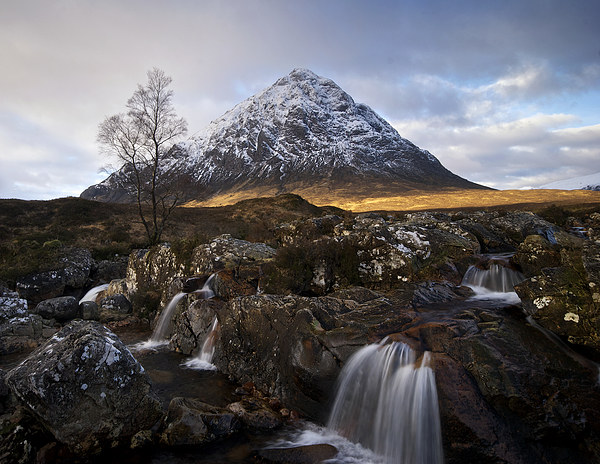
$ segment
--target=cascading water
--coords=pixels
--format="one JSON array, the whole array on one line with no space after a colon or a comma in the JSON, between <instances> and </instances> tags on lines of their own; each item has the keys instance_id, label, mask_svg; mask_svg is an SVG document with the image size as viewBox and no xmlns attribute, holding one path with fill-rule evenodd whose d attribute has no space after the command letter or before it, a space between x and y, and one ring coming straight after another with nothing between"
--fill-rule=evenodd
<instances>
[{"instance_id":1,"label":"cascading water","mask_svg":"<svg viewBox=\"0 0 600 464\"><path fill-rule=\"evenodd\" d=\"M219 331L220 327L216 315L210 329L204 342L202 348L196 357L189 360L182 364L189 368L203 370L216 370L216 367L212 363L217 341L219 336Z\"/></svg>"},{"instance_id":2,"label":"cascading water","mask_svg":"<svg viewBox=\"0 0 600 464\"><path fill-rule=\"evenodd\" d=\"M426 464L443 464L443 454L437 394L433 370L429 366L429 352L423 356L420 367L416 366L414 353L406 344L394 342L386 344L367 345L352 356L342 370L338 383L338 390L328 426L350 440L366 446L385 458L387 463Z\"/></svg>"},{"instance_id":3,"label":"cascading water","mask_svg":"<svg viewBox=\"0 0 600 464\"><path fill-rule=\"evenodd\" d=\"M178 303L185 296L189 293L181 292L175 295L163 310L160 315L159 319L149 340L139 343L132 348L136 349L150 349L168 343L167 337L172 318ZM204 299L209 299L214 296L214 292L212 289L212 282L216 274L212 274L206 281L201 289L197 290L191 293L198 293L202 295Z\"/></svg>"},{"instance_id":4,"label":"cascading water","mask_svg":"<svg viewBox=\"0 0 600 464\"><path fill-rule=\"evenodd\" d=\"M463 277L461 285L469 287L475 292L475 298L496 299L500 299L505 300L510 303L518 303L520 300L514 290L514 286L523 281L525 278L522 273L509 267L508 255L500 255L496 256L485 256L478 265L470 266Z\"/></svg>"},{"instance_id":5,"label":"cascading water","mask_svg":"<svg viewBox=\"0 0 600 464\"><path fill-rule=\"evenodd\" d=\"M203 295L203 299L208 299L212 298L215 294L213 289L212 286L212 282L213 282L216 275L217 274L211 274L204 284L202 288L191 293L199 293Z\"/></svg>"},{"instance_id":6,"label":"cascading water","mask_svg":"<svg viewBox=\"0 0 600 464\"><path fill-rule=\"evenodd\" d=\"M85 301L95 301L99 293L106 290L108 288L109 284L102 284L91 289L81 298L79 302L80 304Z\"/></svg>"},{"instance_id":7,"label":"cascading water","mask_svg":"<svg viewBox=\"0 0 600 464\"><path fill-rule=\"evenodd\" d=\"M151 337L150 340L156 342L160 342L164 340L167 336L172 317L177 305L182 298L187 295L187 293L181 292L174 296L162 312Z\"/></svg>"}]
</instances>

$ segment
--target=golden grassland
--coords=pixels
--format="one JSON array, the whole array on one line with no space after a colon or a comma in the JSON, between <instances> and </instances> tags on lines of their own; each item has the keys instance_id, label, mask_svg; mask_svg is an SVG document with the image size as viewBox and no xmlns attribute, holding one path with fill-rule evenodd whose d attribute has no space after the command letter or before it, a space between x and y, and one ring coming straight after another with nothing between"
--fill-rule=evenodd
<instances>
[{"instance_id":1,"label":"golden grassland","mask_svg":"<svg viewBox=\"0 0 600 464\"><path fill-rule=\"evenodd\" d=\"M396 194L388 196L366 196L363 191L359 197L348 192L329 192L318 189L303 188L292 191L316 206L333 206L354 212L377 211L405 211L516 208L542 207L546 205L568 206L590 204L600 204L600 192L584 190L564 190L544 189L522 190L452 190L431 192L427 191L409 191L403 194ZM213 197L205 201L193 201L184 205L190 207L214 207L234 204L240 201L255 198L272 196L278 192L247 190Z\"/></svg>"}]
</instances>

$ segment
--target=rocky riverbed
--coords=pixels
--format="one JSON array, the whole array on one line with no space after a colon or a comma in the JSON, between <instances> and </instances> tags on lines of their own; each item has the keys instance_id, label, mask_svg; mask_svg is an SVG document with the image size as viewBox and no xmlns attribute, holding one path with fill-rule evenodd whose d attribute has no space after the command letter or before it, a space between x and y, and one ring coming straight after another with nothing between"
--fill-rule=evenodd
<instances>
[{"instance_id":1,"label":"rocky riverbed","mask_svg":"<svg viewBox=\"0 0 600 464\"><path fill-rule=\"evenodd\" d=\"M584 236L579 229L575 235L528 212L474 212L466 213L415 213L400 217L370 213L347 218L328 216L279 225L269 246L220 235L197 247L187 260L180 260L167 244L131 253L126 269L98 265L84 249L65 249L62 268L21 278L14 289L0 290L0 370L1 457L16 462L84 461L122 454L129 459L197 459L201 454L220 453L221 462L319 462L343 452L316 442L265 448L265 441L276 440L282 427L303 428L301 419L326 424L341 369L361 347L387 339L405 343L419 356L428 353L437 388L445 462L552 463L600 462L600 392L597 363L600 359L600 245L595 231L600 229L600 214L590 216ZM135 351L128 333L150 335L161 311L175 295L179 296L162 350L171 350L174 356L197 356L217 323L212 362L218 373L183 372L176 360L169 369L153 364L153 351ZM486 273L518 272L520 278L509 298L467 287L462 279L470 268ZM221 397L202 396L198 390L172 387L193 382L220 383ZM90 301L80 301L87 289L106 284ZM212 299L199 291L211 275ZM489 255L508 252L500 261Z\"/></svg>"}]
</instances>

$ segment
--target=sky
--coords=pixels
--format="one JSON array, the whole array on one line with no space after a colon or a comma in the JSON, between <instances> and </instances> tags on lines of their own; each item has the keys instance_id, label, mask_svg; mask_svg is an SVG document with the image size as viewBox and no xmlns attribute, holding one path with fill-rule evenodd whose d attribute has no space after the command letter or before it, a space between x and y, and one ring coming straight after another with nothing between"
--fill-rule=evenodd
<instances>
[{"instance_id":1,"label":"sky","mask_svg":"<svg viewBox=\"0 0 600 464\"><path fill-rule=\"evenodd\" d=\"M446 168L467 179L498 189L533 188L558 180L600 172L600 2L596 0L386 0L214 0L0 0L0 198L45 199L79 195L85 188L104 179L109 161L100 152L96 139L99 125L105 117L124 111L127 100L155 66L173 78L174 109L187 120L190 137L233 106L301 66L333 80L357 101L368 105L394 126L401 135L436 156Z\"/></svg>"}]
</instances>

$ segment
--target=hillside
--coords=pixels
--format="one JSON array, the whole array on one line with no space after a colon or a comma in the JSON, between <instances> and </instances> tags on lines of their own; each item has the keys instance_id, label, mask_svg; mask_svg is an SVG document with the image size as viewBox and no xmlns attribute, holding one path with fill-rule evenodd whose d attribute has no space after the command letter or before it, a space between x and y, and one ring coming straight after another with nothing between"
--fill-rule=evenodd
<instances>
[{"instance_id":1,"label":"hillside","mask_svg":"<svg viewBox=\"0 0 600 464\"><path fill-rule=\"evenodd\" d=\"M186 183L184 195L187 200L206 201L219 197L219 204L230 204L242 199L294 192L306 198L321 198L320 204L335 204L338 199L359 199L376 196L398 195L404 192L418 190L439 191L445 189L485 189L448 171L432 154L401 137L393 127L366 105L357 103L334 82L303 69L296 69L261 92L242 102L213 122L192 139L174 146L165 162L165 166L175 167L179 180ZM123 171L118 171L100 184L91 187L81 194L83 198L105 201L131 201L123 187Z\"/></svg>"}]
</instances>

